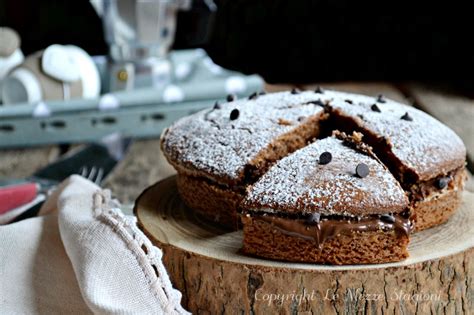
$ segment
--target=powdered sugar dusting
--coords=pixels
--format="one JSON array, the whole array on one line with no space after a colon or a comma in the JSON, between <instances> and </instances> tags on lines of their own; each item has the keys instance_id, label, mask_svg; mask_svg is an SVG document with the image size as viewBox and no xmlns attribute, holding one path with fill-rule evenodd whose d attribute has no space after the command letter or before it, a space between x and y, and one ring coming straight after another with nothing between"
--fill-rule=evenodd
<instances>
[{"instance_id":1,"label":"powdered sugar dusting","mask_svg":"<svg viewBox=\"0 0 474 315\"><path fill-rule=\"evenodd\" d=\"M220 105L220 109L209 109L181 119L171 126L163 138L163 149L172 161L178 161L181 165L202 171L213 176L229 180L237 180L241 177L246 165L253 159L277 137L296 128L302 119L321 113L323 108L317 105L304 103L319 98L313 93L303 93L295 95L286 92L266 95L261 95L255 100L244 99ZM231 121L230 114L233 109L238 109L239 115L237 119Z\"/></svg>"},{"instance_id":2,"label":"powdered sugar dusting","mask_svg":"<svg viewBox=\"0 0 474 315\"><path fill-rule=\"evenodd\" d=\"M340 140L332 137L317 141L281 160L275 165L252 186L248 190L247 196L243 204L244 208L262 211L307 212L318 212L322 214L341 214L350 215L379 214L402 211L408 206L408 201L403 190L389 171L381 164L370 156L354 150L344 145ZM366 178L360 178L355 175L355 168L360 163L364 163L369 167L370 173ZM326 165L320 165L318 162L320 154L326 151L332 153L332 161Z\"/></svg>"},{"instance_id":3,"label":"powdered sugar dusting","mask_svg":"<svg viewBox=\"0 0 474 315\"><path fill-rule=\"evenodd\" d=\"M373 97L329 91L325 95L327 100L331 99L331 108L340 110L345 114L357 120L360 125L374 133L389 140L392 145L392 152L405 166L413 170L423 180L429 179L441 173L446 173L463 165L466 157L466 149L461 139L448 127L429 115L412 107L388 100L384 103L377 103ZM407 113L414 120L408 121L400 118ZM372 111L371 106L376 103L381 112ZM353 104L346 103L344 99L351 99Z\"/></svg>"},{"instance_id":4,"label":"powdered sugar dusting","mask_svg":"<svg viewBox=\"0 0 474 315\"><path fill-rule=\"evenodd\" d=\"M213 110L205 110L179 120L168 129L168 133L163 138L163 148L167 156L173 161L185 167L201 171L214 178L227 179L235 182L240 178L245 167L256 155L277 137L290 131L298 125L298 118L311 116L321 112L323 107L313 104L303 104L310 101L321 100L329 103L330 108L338 110L357 121L360 126L390 141L393 153L400 162L417 174L422 181L462 166L465 161L466 151L461 139L449 128L434 118L412 107L387 99L385 103L377 103L381 112L370 110L377 98L328 90L321 94L310 91L294 94L284 92L258 96L256 100L241 100L221 105L221 109ZM239 109L239 117L235 120L229 120L232 109ZM408 121L400 118L407 112L414 120ZM288 124L278 123L281 118Z\"/></svg>"}]
</instances>

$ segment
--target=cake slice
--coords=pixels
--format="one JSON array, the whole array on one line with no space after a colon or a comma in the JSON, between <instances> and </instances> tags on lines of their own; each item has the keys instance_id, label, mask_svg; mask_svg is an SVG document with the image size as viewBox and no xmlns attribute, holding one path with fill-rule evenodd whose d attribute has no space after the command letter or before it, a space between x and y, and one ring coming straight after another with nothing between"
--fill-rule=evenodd
<instances>
[{"instance_id":1,"label":"cake slice","mask_svg":"<svg viewBox=\"0 0 474 315\"><path fill-rule=\"evenodd\" d=\"M244 236L243 253L278 260L329 264L363 264L393 262L405 259L408 255L407 248L410 233L413 227L409 218L408 199L400 185L390 172L372 153L369 147L359 144L357 134L353 141L347 137L343 140L332 137L319 140L297 151L278 162L249 189L246 198L242 201L241 215Z\"/></svg>"}]
</instances>

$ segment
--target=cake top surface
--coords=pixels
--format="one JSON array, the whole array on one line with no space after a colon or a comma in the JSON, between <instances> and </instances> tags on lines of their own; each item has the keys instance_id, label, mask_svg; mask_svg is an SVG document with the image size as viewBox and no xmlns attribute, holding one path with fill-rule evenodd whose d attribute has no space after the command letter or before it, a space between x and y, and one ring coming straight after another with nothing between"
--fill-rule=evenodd
<instances>
[{"instance_id":1,"label":"cake top surface","mask_svg":"<svg viewBox=\"0 0 474 315\"><path fill-rule=\"evenodd\" d=\"M314 93L302 93L294 95L288 92L264 95L260 95L255 99L243 99L222 104L217 108L207 109L179 120L169 127L162 137L162 147L169 160L176 166L198 171L203 171L207 174L225 181L238 181L243 175L245 167L264 149L278 137L291 131L306 118L324 112L323 107L315 104L307 104L307 102L317 99Z\"/></svg>"},{"instance_id":2,"label":"cake top surface","mask_svg":"<svg viewBox=\"0 0 474 315\"><path fill-rule=\"evenodd\" d=\"M422 181L463 166L465 162L466 150L462 140L449 128L428 114L409 106L387 99L379 100L375 97L326 90L322 93L307 91L294 94L290 92L283 92L264 95L260 95L255 99L244 99L222 104L219 109L209 109L181 119L168 128L162 136L162 146L166 156L174 166L182 167L189 171L196 171L198 175L204 175L222 182L237 183L242 179L245 168L260 152L279 136L289 132L298 126L302 118L324 112L323 106L307 102L320 100L332 110L349 117L360 126L381 138L385 138L390 143L392 152L402 165L412 171Z\"/></svg>"},{"instance_id":3,"label":"cake top surface","mask_svg":"<svg viewBox=\"0 0 474 315\"><path fill-rule=\"evenodd\" d=\"M324 95L324 100L330 100L331 108L339 111L357 121L359 125L377 135L389 140L392 152L403 165L416 173L420 180L426 180L434 177L441 173L446 173L465 164L466 150L462 141L456 133L433 117L413 107L384 98L380 103L377 98L365 96L331 91L327 91Z\"/></svg>"},{"instance_id":4,"label":"cake top surface","mask_svg":"<svg viewBox=\"0 0 474 315\"><path fill-rule=\"evenodd\" d=\"M319 213L323 215L334 215L361 216L373 214L398 213L406 209L408 205L408 199L397 181L384 165L370 155L347 146L340 140L333 137L329 137L312 143L277 162L274 166L253 185L248 190L241 208L247 211L261 211L271 213ZM323 152L329 152L332 157L329 163L321 162ZM360 164L365 164L369 171L367 175L357 169Z\"/></svg>"}]
</instances>

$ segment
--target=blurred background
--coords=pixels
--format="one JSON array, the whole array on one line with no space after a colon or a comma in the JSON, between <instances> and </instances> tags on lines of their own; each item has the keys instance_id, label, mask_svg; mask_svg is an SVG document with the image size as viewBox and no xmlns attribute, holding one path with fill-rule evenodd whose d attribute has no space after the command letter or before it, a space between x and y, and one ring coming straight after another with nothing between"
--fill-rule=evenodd
<instances>
[{"instance_id":1,"label":"blurred background","mask_svg":"<svg viewBox=\"0 0 474 315\"><path fill-rule=\"evenodd\" d=\"M245 0L226 0L204 1L193 2L191 10L180 10L177 14L177 27L171 49L203 47L216 63L226 68L249 74L258 73L269 83L307 83L340 80L421 80L442 82L457 88L464 87L468 89L472 86L474 65L470 34L472 29L469 5L461 1L453 1L449 3L430 3L407 1L371 2L308 0L292 1L270 0L253 1ZM29 54L53 44L73 44L83 48L91 55L106 55L108 51L100 18L88 0L67 1L1 0L0 5L0 20L3 26L8 26L16 30L21 36L23 53ZM205 2L213 2L218 10L210 14ZM212 23L206 32L202 23Z\"/></svg>"}]
</instances>

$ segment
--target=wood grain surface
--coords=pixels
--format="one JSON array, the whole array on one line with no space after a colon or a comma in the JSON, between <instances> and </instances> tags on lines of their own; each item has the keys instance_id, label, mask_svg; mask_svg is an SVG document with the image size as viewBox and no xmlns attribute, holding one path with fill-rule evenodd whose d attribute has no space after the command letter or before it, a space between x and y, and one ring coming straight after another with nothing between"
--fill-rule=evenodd
<instances>
[{"instance_id":1,"label":"wood grain surface","mask_svg":"<svg viewBox=\"0 0 474 315\"><path fill-rule=\"evenodd\" d=\"M474 222L474 194L465 192L463 205L448 222L438 227L413 234L409 247L410 257L403 262L375 265L334 266L281 262L245 256L239 252L242 242L242 231L229 232L201 219L184 206L177 192L175 175L152 186L141 195L136 204L134 211L143 230L155 244L164 250L164 262L174 284L184 295L184 306L194 313L219 314L268 314L272 313L293 314L300 312L311 314L380 314L396 312L403 314L461 314L473 310L474 236L472 229ZM270 302L264 299L264 295L304 294L314 293L314 300L307 296L302 303L292 300ZM431 301L419 300L426 294L435 296ZM396 298L401 293L403 298Z\"/></svg>"},{"instance_id":2,"label":"wood grain surface","mask_svg":"<svg viewBox=\"0 0 474 315\"><path fill-rule=\"evenodd\" d=\"M116 168L103 184L104 187L111 189L113 195L123 203L133 203L137 197L144 189L160 179L165 178L175 173L175 171L172 167L166 160L160 148L160 143L159 139L149 139L147 140L138 140L132 143L126 156L117 166Z\"/></svg>"},{"instance_id":3,"label":"wood grain surface","mask_svg":"<svg viewBox=\"0 0 474 315\"><path fill-rule=\"evenodd\" d=\"M18 149L0 150L0 178L21 178L29 176L37 170L47 165L56 159L59 155L59 147L55 146L46 146L42 147Z\"/></svg>"}]
</instances>

